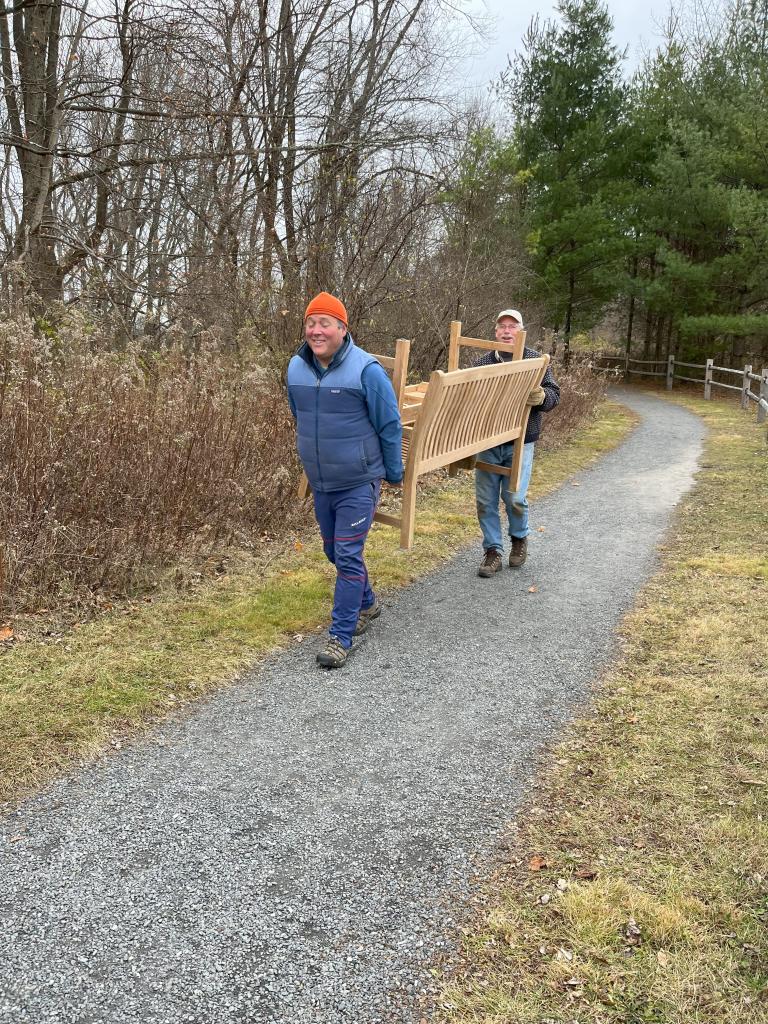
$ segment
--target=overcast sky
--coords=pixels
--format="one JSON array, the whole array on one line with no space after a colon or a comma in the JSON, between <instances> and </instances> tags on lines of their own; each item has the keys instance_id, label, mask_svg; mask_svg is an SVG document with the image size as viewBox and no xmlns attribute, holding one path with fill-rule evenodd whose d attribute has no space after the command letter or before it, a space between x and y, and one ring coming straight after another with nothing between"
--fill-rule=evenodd
<instances>
[{"instance_id":1,"label":"overcast sky","mask_svg":"<svg viewBox=\"0 0 768 1024\"><path fill-rule=\"evenodd\" d=\"M488 80L496 77L507 65L507 55L521 49L523 36L532 17L538 13L542 21L555 16L555 3L537 3L533 0L472 0L475 11L488 19L490 26L488 42L477 42L478 55L468 62L468 81L482 86ZM660 28L669 10L669 0L608 0L608 7L614 23L614 41L619 49L628 49L626 69L631 70L638 65L645 50L654 50L661 40Z\"/></svg>"}]
</instances>

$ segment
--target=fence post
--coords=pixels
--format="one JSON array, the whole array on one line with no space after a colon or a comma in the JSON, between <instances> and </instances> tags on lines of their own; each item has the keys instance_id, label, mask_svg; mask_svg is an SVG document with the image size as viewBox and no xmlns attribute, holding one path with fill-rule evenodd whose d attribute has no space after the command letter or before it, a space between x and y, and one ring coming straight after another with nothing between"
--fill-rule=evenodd
<instances>
[{"instance_id":1,"label":"fence post","mask_svg":"<svg viewBox=\"0 0 768 1024\"><path fill-rule=\"evenodd\" d=\"M666 379L666 389L670 391L673 387L674 372L675 364L675 357L671 353L668 357Z\"/></svg>"},{"instance_id":2,"label":"fence post","mask_svg":"<svg viewBox=\"0 0 768 1024\"><path fill-rule=\"evenodd\" d=\"M760 385L760 397L768 404L768 368L764 368L762 372L762 377ZM765 422L768 415L764 406L758 403L757 416L757 422L761 423Z\"/></svg>"},{"instance_id":3,"label":"fence post","mask_svg":"<svg viewBox=\"0 0 768 1024\"><path fill-rule=\"evenodd\" d=\"M741 409L747 409L749 405L749 400L748 393L750 390L751 383L749 377L752 371L752 365L744 365L741 396Z\"/></svg>"},{"instance_id":4,"label":"fence post","mask_svg":"<svg viewBox=\"0 0 768 1024\"><path fill-rule=\"evenodd\" d=\"M706 360L704 384L704 400L711 400L711 384L714 359L710 358Z\"/></svg>"}]
</instances>

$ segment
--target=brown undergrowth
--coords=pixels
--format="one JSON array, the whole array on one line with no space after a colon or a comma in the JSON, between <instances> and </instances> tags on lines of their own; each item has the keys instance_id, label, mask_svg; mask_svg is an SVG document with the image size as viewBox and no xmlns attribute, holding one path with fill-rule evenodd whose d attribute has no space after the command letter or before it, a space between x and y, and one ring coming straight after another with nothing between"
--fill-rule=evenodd
<instances>
[{"instance_id":1,"label":"brown undergrowth","mask_svg":"<svg viewBox=\"0 0 768 1024\"><path fill-rule=\"evenodd\" d=\"M261 370L254 360L223 353L200 341L192 351L174 343L157 353L133 347L117 352L83 321L63 321L51 337L34 331L29 321L0 321L0 577L0 613L96 606L143 591L154 582L154 570L194 557L202 558L233 546L246 550L258 545L261 534L290 528L297 472L292 421L278 376Z\"/></svg>"},{"instance_id":2,"label":"brown undergrowth","mask_svg":"<svg viewBox=\"0 0 768 1024\"><path fill-rule=\"evenodd\" d=\"M768 466L764 430L734 404L679 398L707 421L710 432L696 487L682 503L666 545L663 565L623 623L624 652L598 689L593 712L578 721L550 759L509 837L508 852L495 875L483 885L476 920L464 936L460 967L443 992L432 1020L466 1024L754 1024L768 1021L768 579Z\"/></svg>"},{"instance_id":3,"label":"brown undergrowth","mask_svg":"<svg viewBox=\"0 0 768 1024\"><path fill-rule=\"evenodd\" d=\"M590 368L588 361L573 358L567 371L559 361L555 360L552 365L552 372L561 389L560 401L557 407L545 415L543 431L538 446L538 453L555 449L575 434L581 424L588 420L605 396L607 381L605 377L596 375Z\"/></svg>"}]
</instances>

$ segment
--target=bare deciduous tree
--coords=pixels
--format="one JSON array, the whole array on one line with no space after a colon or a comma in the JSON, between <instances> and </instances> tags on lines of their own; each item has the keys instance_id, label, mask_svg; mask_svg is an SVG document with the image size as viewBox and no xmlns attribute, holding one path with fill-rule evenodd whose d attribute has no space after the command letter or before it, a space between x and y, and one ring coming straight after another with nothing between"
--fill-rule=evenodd
<instances>
[{"instance_id":1,"label":"bare deciduous tree","mask_svg":"<svg viewBox=\"0 0 768 1024\"><path fill-rule=\"evenodd\" d=\"M0 36L5 104L0 124L4 303L35 293L44 306L55 300L82 301L114 320L126 336L174 321L215 327L230 345L244 328L278 351L293 343L306 291L323 287L342 289L361 317L376 307L382 293L412 270L415 235L434 228L432 202L442 177L434 154L444 148L453 122L441 73L450 51L443 22L454 15L445 0L211 0L197 5L181 0L162 5L151 0L115 0L115 7L66 6L59 0L0 1Z\"/></svg>"}]
</instances>

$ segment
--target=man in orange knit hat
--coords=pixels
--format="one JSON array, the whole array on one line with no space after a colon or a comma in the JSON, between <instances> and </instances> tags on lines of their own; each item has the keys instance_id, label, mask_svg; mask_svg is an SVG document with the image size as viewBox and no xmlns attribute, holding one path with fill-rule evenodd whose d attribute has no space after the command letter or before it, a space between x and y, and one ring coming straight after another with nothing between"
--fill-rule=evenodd
<instances>
[{"instance_id":1,"label":"man in orange knit hat","mask_svg":"<svg viewBox=\"0 0 768 1024\"><path fill-rule=\"evenodd\" d=\"M299 455L313 493L315 510L326 556L335 565L337 574L329 638L317 655L317 664L330 669L344 665L354 636L363 632L382 609L371 587L362 553L378 502L382 478L393 484L402 483L402 428L396 396L388 376L375 358L356 346L348 329L347 311L339 299L324 291L311 300L305 311L304 342L290 361L287 379L289 403L296 422Z\"/></svg>"}]
</instances>

